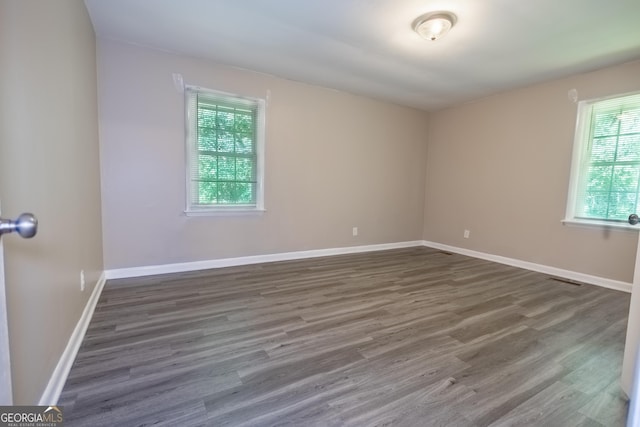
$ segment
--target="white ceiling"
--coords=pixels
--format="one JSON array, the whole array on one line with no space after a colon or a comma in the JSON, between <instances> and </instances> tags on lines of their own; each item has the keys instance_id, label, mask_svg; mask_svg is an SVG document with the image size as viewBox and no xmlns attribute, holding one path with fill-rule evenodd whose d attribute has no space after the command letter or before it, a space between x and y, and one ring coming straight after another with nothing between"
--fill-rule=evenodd
<instances>
[{"instance_id":1,"label":"white ceiling","mask_svg":"<svg viewBox=\"0 0 640 427\"><path fill-rule=\"evenodd\" d=\"M213 60L217 62L372 97L426 110L434 110L510 89L640 58L640 0L85 0L98 37L114 39ZM457 24L446 37L434 42L424 40L412 31L411 24L422 13L446 9L458 15Z\"/></svg>"}]
</instances>

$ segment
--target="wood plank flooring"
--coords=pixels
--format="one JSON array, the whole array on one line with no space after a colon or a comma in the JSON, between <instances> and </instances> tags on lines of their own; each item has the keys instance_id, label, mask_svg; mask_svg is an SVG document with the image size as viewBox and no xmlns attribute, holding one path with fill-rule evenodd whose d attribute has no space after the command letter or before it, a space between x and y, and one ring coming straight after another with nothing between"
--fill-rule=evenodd
<instances>
[{"instance_id":1,"label":"wood plank flooring","mask_svg":"<svg viewBox=\"0 0 640 427\"><path fill-rule=\"evenodd\" d=\"M60 398L67 426L390 426L623 426L628 407L618 386L630 295L589 285L576 285L553 280L542 274L426 248L407 249L257 265L108 282Z\"/></svg>"}]
</instances>

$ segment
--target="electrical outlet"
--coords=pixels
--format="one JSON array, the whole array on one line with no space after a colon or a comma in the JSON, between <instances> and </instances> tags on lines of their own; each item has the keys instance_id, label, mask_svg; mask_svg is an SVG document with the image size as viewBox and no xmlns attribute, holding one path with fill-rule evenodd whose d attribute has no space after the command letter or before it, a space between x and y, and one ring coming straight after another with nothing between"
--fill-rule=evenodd
<instances>
[{"instance_id":1,"label":"electrical outlet","mask_svg":"<svg viewBox=\"0 0 640 427\"><path fill-rule=\"evenodd\" d=\"M85 275L84 270L81 270L80 273L80 290L83 291L85 290L86 281L85 280Z\"/></svg>"},{"instance_id":2,"label":"electrical outlet","mask_svg":"<svg viewBox=\"0 0 640 427\"><path fill-rule=\"evenodd\" d=\"M467 239L470 237L470 230L464 230L464 232L463 237Z\"/></svg>"},{"instance_id":3,"label":"electrical outlet","mask_svg":"<svg viewBox=\"0 0 640 427\"><path fill-rule=\"evenodd\" d=\"M358 234L358 227L353 227L352 230L352 234L353 236L357 236Z\"/></svg>"}]
</instances>

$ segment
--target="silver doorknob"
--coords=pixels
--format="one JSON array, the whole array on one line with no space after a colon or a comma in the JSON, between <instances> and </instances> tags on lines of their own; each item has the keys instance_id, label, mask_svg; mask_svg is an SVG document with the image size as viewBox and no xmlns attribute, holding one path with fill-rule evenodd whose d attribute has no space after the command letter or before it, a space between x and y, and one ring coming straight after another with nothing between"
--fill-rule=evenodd
<instances>
[{"instance_id":1,"label":"silver doorknob","mask_svg":"<svg viewBox=\"0 0 640 427\"><path fill-rule=\"evenodd\" d=\"M635 225L639 223L640 221L640 217L636 214L631 214L628 219L628 221L631 225Z\"/></svg>"},{"instance_id":2,"label":"silver doorknob","mask_svg":"<svg viewBox=\"0 0 640 427\"><path fill-rule=\"evenodd\" d=\"M31 238L35 236L37 232L38 222L34 215L30 213L23 213L14 221L0 218L0 236L8 233L17 232L22 238Z\"/></svg>"}]
</instances>

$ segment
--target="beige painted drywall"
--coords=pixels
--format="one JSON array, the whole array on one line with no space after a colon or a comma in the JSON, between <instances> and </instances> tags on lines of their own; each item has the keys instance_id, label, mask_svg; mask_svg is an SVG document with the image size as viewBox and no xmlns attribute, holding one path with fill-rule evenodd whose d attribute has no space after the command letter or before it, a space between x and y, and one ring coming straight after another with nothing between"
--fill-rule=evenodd
<instances>
[{"instance_id":1,"label":"beige painted drywall","mask_svg":"<svg viewBox=\"0 0 640 427\"><path fill-rule=\"evenodd\" d=\"M640 61L626 64L501 94L472 103L433 113L430 118L424 221L424 239L436 242L627 282L632 281L636 250L637 232L575 227L560 224L565 214L577 105L568 99L568 90L576 89L581 100L640 90ZM462 237L465 228L471 231L469 240Z\"/></svg>"},{"instance_id":2,"label":"beige painted drywall","mask_svg":"<svg viewBox=\"0 0 640 427\"><path fill-rule=\"evenodd\" d=\"M84 3L80 0L38 1L1 0L0 5L0 162L0 195L4 216L14 217L24 211L33 211L40 220L40 230L34 239L24 240L12 235L4 237L9 327L14 404L33 404L38 402L92 291L103 269L102 253L95 47L95 37ZM80 293L80 269L86 271L87 289Z\"/></svg>"},{"instance_id":3,"label":"beige painted drywall","mask_svg":"<svg viewBox=\"0 0 640 427\"><path fill-rule=\"evenodd\" d=\"M424 112L335 91L214 64L205 61L98 39L98 71L105 267L111 269L316 249L418 240L422 237L427 123ZM265 214L259 215L194 218L183 215L185 205L183 96L175 89L172 73L181 73L185 83L247 96L269 98L266 113L266 149ZM359 227L359 236L352 237L353 226Z\"/></svg>"}]
</instances>

